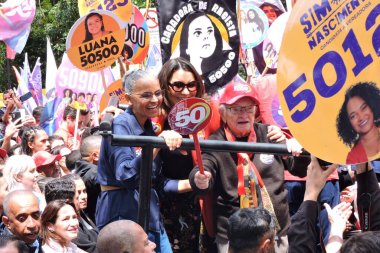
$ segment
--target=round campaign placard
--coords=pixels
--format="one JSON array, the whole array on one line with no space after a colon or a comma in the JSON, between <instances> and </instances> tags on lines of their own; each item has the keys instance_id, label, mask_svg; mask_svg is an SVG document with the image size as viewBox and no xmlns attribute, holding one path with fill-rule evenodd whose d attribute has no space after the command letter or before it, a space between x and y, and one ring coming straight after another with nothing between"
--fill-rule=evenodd
<instances>
[{"instance_id":1,"label":"round campaign placard","mask_svg":"<svg viewBox=\"0 0 380 253\"><path fill-rule=\"evenodd\" d=\"M125 24L126 30L126 35L123 49L122 54L125 64L142 64L147 55L149 50L150 38L149 29L147 23L144 18L139 9L135 6L133 6L133 13L129 22Z\"/></svg>"},{"instance_id":2,"label":"round campaign placard","mask_svg":"<svg viewBox=\"0 0 380 253\"><path fill-rule=\"evenodd\" d=\"M125 92L123 90L122 85L122 81L123 80L119 79L115 81L108 86L106 92L104 92L101 98L99 108L100 106L100 112L102 112L108 105L109 100L112 95L117 95L119 100L119 104L126 104L127 100L126 102Z\"/></svg>"},{"instance_id":3,"label":"round campaign placard","mask_svg":"<svg viewBox=\"0 0 380 253\"><path fill-rule=\"evenodd\" d=\"M212 115L211 107L205 100L198 98L190 98L181 101L175 104L169 114L168 117L169 124L172 130L184 135L193 134L201 130L206 127L210 120Z\"/></svg>"},{"instance_id":4,"label":"round campaign placard","mask_svg":"<svg viewBox=\"0 0 380 253\"><path fill-rule=\"evenodd\" d=\"M227 84L238 72L239 48L240 44L238 24L236 16L236 1L229 1L211 0L209 1L168 1L168 4L158 4L157 8L159 20L161 49L163 63L173 58L182 57L191 62L194 67L204 80L206 92L211 96Z\"/></svg>"},{"instance_id":5,"label":"round campaign placard","mask_svg":"<svg viewBox=\"0 0 380 253\"><path fill-rule=\"evenodd\" d=\"M263 56L267 67L272 69L276 69L277 68L278 60L278 53L279 53L283 37L285 28L290 15L290 14L291 13L287 12L282 14L274 21L269 29L268 34L264 41L263 46Z\"/></svg>"},{"instance_id":6,"label":"round campaign placard","mask_svg":"<svg viewBox=\"0 0 380 253\"><path fill-rule=\"evenodd\" d=\"M118 16L123 22L128 22L130 19L132 12L132 1L128 0L113 0L109 1L91 0L79 0L78 3L79 12L80 16L84 16L90 12L98 10L104 10L112 12Z\"/></svg>"},{"instance_id":7,"label":"round campaign placard","mask_svg":"<svg viewBox=\"0 0 380 253\"><path fill-rule=\"evenodd\" d=\"M69 32L66 42L67 53L71 62L80 69L91 72L98 71L113 64L122 53L125 35L125 29L122 29L121 23L116 15L111 12L105 11L96 11L88 14L77 20Z\"/></svg>"},{"instance_id":8,"label":"round campaign placard","mask_svg":"<svg viewBox=\"0 0 380 253\"><path fill-rule=\"evenodd\" d=\"M255 47L261 43L267 35L269 24L268 19L264 12L253 3L247 3L243 2L240 7L240 37L243 50L244 49L249 49Z\"/></svg>"},{"instance_id":9,"label":"round campaign placard","mask_svg":"<svg viewBox=\"0 0 380 253\"><path fill-rule=\"evenodd\" d=\"M281 105L287 125L294 136L309 152L326 161L341 164L353 164L365 162L380 157L380 77L379 73L380 65L380 4L376 1L353 1L319 0L317 1L299 1L295 6L289 19L284 36L280 54L278 70L278 89Z\"/></svg>"}]
</instances>

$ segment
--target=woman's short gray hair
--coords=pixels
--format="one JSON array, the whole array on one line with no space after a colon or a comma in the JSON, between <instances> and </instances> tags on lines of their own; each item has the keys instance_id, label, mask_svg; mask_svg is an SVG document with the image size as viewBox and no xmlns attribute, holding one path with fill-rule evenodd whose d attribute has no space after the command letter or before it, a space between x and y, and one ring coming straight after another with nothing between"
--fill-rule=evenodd
<instances>
[{"instance_id":1,"label":"woman's short gray hair","mask_svg":"<svg viewBox=\"0 0 380 253\"><path fill-rule=\"evenodd\" d=\"M131 94L134 88L137 81L143 78L150 77L152 77L152 75L148 72L144 70L136 69L138 70L133 70L129 71L124 75L123 80L123 86L125 93L130 94Z\"/></svg>"},{"instance_id":2,"label":"woman's short gray hair","mask_svg":"<svg viewBox=\"0 0 380 253\"><path fill-rule=\"evenodd\" d=\"M13 155L7 159L4 169L4 177L8 186L8 190L10 191L16 187L20 183L16 180L16 176L24 173L29 169L35 167L36 167L35 163L32 157L27 155Z\"/></svg>"}]
</instances>

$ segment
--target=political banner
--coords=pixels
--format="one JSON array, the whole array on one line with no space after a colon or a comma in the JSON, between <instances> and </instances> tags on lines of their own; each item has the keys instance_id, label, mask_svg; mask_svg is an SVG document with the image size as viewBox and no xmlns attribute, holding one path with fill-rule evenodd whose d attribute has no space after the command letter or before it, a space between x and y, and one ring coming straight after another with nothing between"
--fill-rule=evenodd
<instances>
[{"instance_id":1,"label":"political banner","mask_svg":"<svg viewBox=\"0 0 380 253\"><path fill-rule=\"evenodd\" d=\"M380 4L376 1L351 1L320 0L316 1L300 1L294 7L286 28L279 56L278 77L278 88L280 101L285 120L291 132L307 151L326 161L341 164L355 164L369 161L380 157L380 77L379 73L380 65Z\"/></svg>"},{"instance_id":2,"label":"political banner","mask_svg":"<svg viewBox=\"0 0 380 253\"><path fill-rule=\"evenodd\" d=\"M102 10L104 10L112 12L119 17L121 21L125 22L129 22L132 12L132 1L128 0L106 0L108 1L100 0L79 0L78 5L79 13L81 17L93 11Z\"/></svg>"},{"instance_id":3,"label":"political banner","mask_svg":"<svg viewBox=\"0 0 380 253\"><path fill-rule=\"evenodd\" d=\"M269 28L269 24L268 19L264 12L253 3L251 2L243 2L240 6L240 37L243 50L244 49L249 49L254 47L258 45L263 41L267 34Z\"/></svg>"},{"instance_id":4,"label":"political banner","mask_svg":"<svg viewBox=\"0 0 380 253\"><path fill-rule=\"evenodd\" d=\"M32 22L34 18L36 9L35 0L9 0L1 4L0 9L0 40L4 41L12 38L16 37L29 27Z\"/></svg>"},{"instance_id":5,"label":"political banner","mask_svg":"<svg viewBox=\"0 0 380 253\"><path fill-rule=\"evenodd\" d=\"M116 15L108 11L94 11L79 19L78 19L70 30L66 42L67 53L70 60L77 68L87 71L95 72L113 64L122 53L125 36L125 29L123 29L122 23Z\"/></svg>"},{"instance_id":6,"label":"political banner","mask_svg":"<svg viewBox=\"0 0 380 253\"><path fill-rule=\"evenodd\" d=\"M125 24L126 34L122 55L124 63L128 65L131 64L142 64L147 55L149 50L150 39L149 30L148 26L142 14L136 6L133 6L133 10L132 15L130 21Z\"/></svg>"},{"instance_id":7,"label":"political banner","mask_svg":"<svg viewBox=\"0 0 380 253\"><path fill-rule=\"evenodd\" d=\"M35 65L30 77L29 76L28 86L29 90L32 94L33 98L35 101L37 106L43 106L43 102L42 85L42 80L41 67L40 58L37 58Z\"/></svg>"},{"instance_id":8,"label":"political banner","mask_svg":"<svg viewBox=\"0 0 380 253\"><path fill-rule=\"evenodd\" d=\"M229 82L237 73L238 69L239 47L240 42L239 37L239 31L236 16L236 1L230 1L215 0L207 1L189 1L157 0L157 6L160 30L162 58L164 63L171 58L182 57L190 61L198 72L203 77L207 93L212 94Z\"/></svg>"},{"instance_id":9,"label":"political banner","mask_svg":"<svg viewBox=\"0 0 380 253\"><path fill-rule=\"evenodd\" d=\"M64 54L61 64L58 69L56 77L56 96L62 98L62 102L67 105L71 104L86 110L96 111L99 107L100 99L104 92L101 71L95 72L90 72L84 71L74 66L66 54ZM103 70L103 72L106 86L113 82L113 76L109 66Z\"/></svg>"}]
</instances>

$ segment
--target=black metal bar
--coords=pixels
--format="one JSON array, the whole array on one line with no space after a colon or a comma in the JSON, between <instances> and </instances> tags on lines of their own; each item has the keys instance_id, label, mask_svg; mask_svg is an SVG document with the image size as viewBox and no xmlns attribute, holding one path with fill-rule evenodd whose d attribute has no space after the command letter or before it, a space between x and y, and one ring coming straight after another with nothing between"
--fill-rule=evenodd
<instances>
[{"instance_id":1,"label":"black metal bar","mask_svg":"<svg viewBox=\"0 0 380 253\"><path fill-rule=\"evenodd\" d=\"M261 153L267 153L279 155L291 155L287 149L286 144L260 143L236 142L231 142L215 140L200 140L200 146L202 151L230 152L238 152ZM116 135L113 133L112 138L111 145L122 146L132 146L143 147L147 145L151 145L154 147L163 148L167 147L163 138L158 137L146 136L117 135ZM192 139L183 138L181 148L186 149L194 149L194 143ZM306 150L300 155L304 156L308 156L310 155Z\"/></svg>"},{"instance_id":2,"label":"black metal bar","mask_svg":"<svg viewBox=\"0 0 380 253\"><path fill-rule=\"evenodd\" d=\"M142 136L120 135L113 134L109 131L104 131L101 135L110 137L111 141L111 145L122 146L142 147L142 163L140 172L139 193L138 222L144 229L147 233L149 227L150 211L150 198L152 182L151 178L152 172L152 163L153 149L154 147L163 148L167 147L163 138L150 136ZM236 142L232 142L212 140L204 140L200 142L201 151L234 152L265 153L280 155L290 155L285 144L259 143ZM194 143L192 139L183 138L181 148L186 149L194 149ZM305 150L300 156L309 156L310 154Z\"/></svg>"},{"instance_id":3,"label":"black metal bar","mask_svg":"<svg viewBox=\"0 0 380 253\"><path fill-rule=\"evenodd\" d=\"M150 198L152 183L152 167L153 149L153 145L145 145L142 149L142 161L140 173L139 188L139 195L138 218L138 222L147 233L149 228L150 210Z\"/></svg>"}]
</instances>

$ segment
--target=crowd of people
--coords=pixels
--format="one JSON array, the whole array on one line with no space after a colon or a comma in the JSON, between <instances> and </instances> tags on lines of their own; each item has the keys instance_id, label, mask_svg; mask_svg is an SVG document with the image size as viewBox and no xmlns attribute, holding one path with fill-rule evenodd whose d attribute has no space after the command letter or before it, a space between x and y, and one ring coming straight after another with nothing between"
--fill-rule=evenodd
<instances>
[{"instance_id":1,"label":"crowd of people","mask_svg":"<svg viewBox=\"0 0 380 253\"><path fill-rule=\"evenodd\" d=\"M146 232L138 223L141 160L141 147L112 146L109 138L101 136L98 128L91 125L89 108L78 109L69 105L65 107L61 124L51 137L39 125L43 107L36 107L31 115L20 118L15 116L23 104L12 90L4 91L4 108L0 109L0 129L2 137L0 152L0 252L66 253L97 252L163 252L212 252L229 253L268 252L380 252L380 244L378 230L380 222L377 205L380 191L378 182L379 162L365 163L354 166L326 165L313 156L302 156L302 146L286 131L275 125L265 124L260 117L260 99L251 83L230 81L217 96L209 97L206 93L199 66L193 66L188 59L177 58L166 61L157 77L143 70L128 71L123 78L123 88L128 105L126 111L110 106L104 112L113 112L112 133L119 135L162 137L168 147L153 149L150 197L149 222ZM168 115L177 102L192 97L203 98L209 102L214 114L208 126L198 133L198 138L243 143L285 143L290 154L284 156L279 155L207 151L202 152L203 172L194 151L181 148L182 140L193 136L179 134L170 127ZM272 23L278 14L278 10L268 4L262 7ZM340 112L347 118L347 107ZM69 90L65 96L71 100Z\"/></svg>"},{"instance_id":2,"label":"crowd of people","mask_svg":"<svg viewBox=\"0 0 380 253\"><path fill-rule=\"evenodd\" d=\"M2 112L8 112L7 120L1 120L5 126L1 150L0 204L2 215L2 222L0 226L1 248L13 247L22 252L103 252L112 245L116 251L124 248L131 252L155 251L160 252L317 252L325 249L329 252L351 252L352 248L344 245L368 238L362 234L374 237L376 232L361 233L357 231L376 230L376 198L379 188L375 174L371 167L356 166L356 176L353 170L355 166L321 166L315 158L300 156L303 148L277 126L260 123L258 117L260 101L251 84L233 81L226 85L218 100L207 97L201 77L191 63L181 57L165 63L157 78L144 70L129 71L123 78L123 86L128 106L125 111L117 108L107 108L115 113L111 130L115 134L143 136L156 136L164 138L168 148L153 149L152 180L148 230L144 231L138 224L139 178L141 167L141 147L111 146L109 139L101 136L96 128L91 129L86 110L79 113L71 106L65 107L62 124L51 137L37 124L42 110L36 107L32 115L21 119L12 119L12 112L17 110L16 95L6 98ZM202 152L204 174L199 171L197 159L191 150L180 149L183 136L171 129L167 118L171 108L180 100L197 96L209 100L215 113L209 125L199 133L199 137L212 140L222 140L231 142L286 143L291 156L262 154L219 152ZM285 172L305 178L304 189L286 186L292 181L284 179ZM77 139L73 141L75 128L80 129Z\"/></svg>"}]
</instances>

